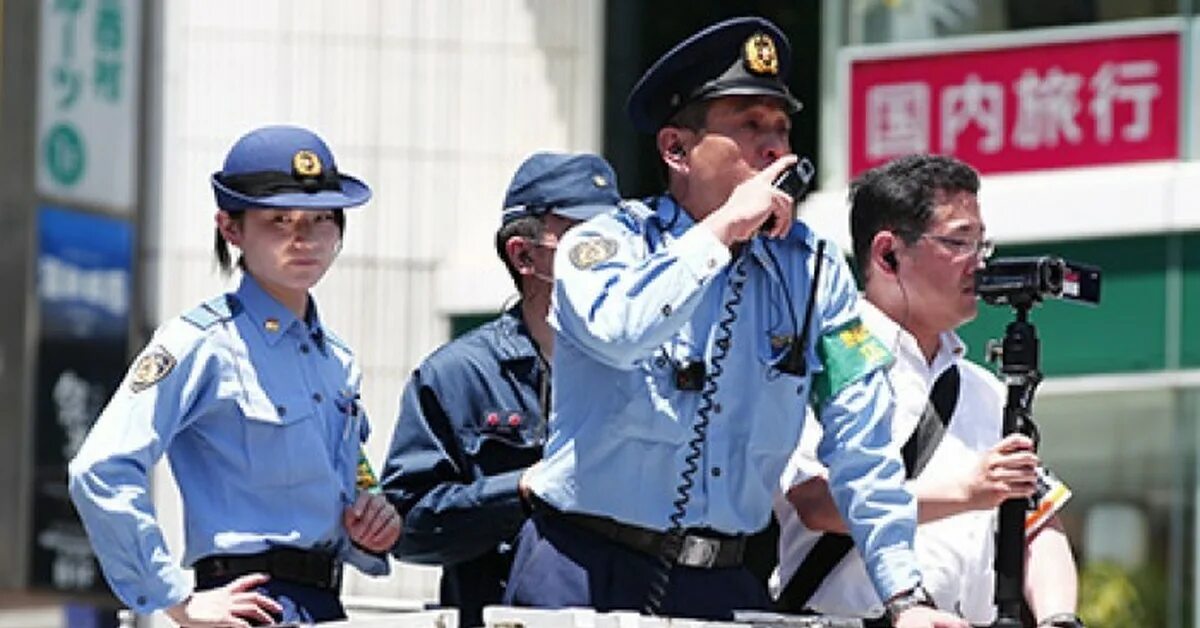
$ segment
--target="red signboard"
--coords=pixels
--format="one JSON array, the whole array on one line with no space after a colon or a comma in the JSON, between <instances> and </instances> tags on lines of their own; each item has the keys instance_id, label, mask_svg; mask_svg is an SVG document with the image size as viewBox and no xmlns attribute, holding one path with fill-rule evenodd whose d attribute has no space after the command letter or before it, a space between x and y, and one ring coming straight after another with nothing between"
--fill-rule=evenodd
<instances>
[{"instance_id":1,"label":"red signboard","mask_svg":"<svg viewBox=\"0 0 1200 628\"><path fill-rule=\"evenodd\" d=\"M850 60L849 99L850 176L895 157L914 152L953 154L984 172L1010 172L1179 158L1180 34L1175 31L1028 45L980 48Z\"/></svg>"}]
</instances>

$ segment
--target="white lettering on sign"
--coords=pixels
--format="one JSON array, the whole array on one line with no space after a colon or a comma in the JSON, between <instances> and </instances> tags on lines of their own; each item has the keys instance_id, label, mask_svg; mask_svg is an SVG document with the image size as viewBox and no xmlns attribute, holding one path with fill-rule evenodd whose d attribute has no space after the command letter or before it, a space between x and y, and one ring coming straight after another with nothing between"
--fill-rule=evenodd
<instances>
[{"instance_id":1,"label":"white lettering on sign","mask_svg":"<svg viewBox=\"0 0 1200 628\"><path fill-rule=\"evenodd\" d=\"M964 83L946 88L941 93L941 147L943 152L954 152L957 146L957 137L972 124L979 127L983 133L978 142L978 149L984 153L995 153L1001 150L1004 144L1004 90L1002 84L981 81L977 74L968 74Z\"/></svg>"},{"instance_id":2,"label":"white lettering on sign","mask_svg":"<svg viewBox=\"0 0 1200 628\"><path fill-rule=\"evenodd\" d=\"M904 83L875 86L867 91L867 122L868 156L872 159L882 159L915 152L928 152L930 144L930 102L929 87L923 83Z\"/></svg>"},{"instance_id":3,"label":"white lettering on sign","mask_svg":"<svg viewBox=\"0 0 1200 628\"><path fill-rule=\"evenodd\" d=\"M44 301L67 301L74 300L103 309L113 316L125 316L129 309L128 271L118 269L86 269L52 256L42 256L39 260L39 296Z\"/></svg>"},{"instance_id":4,"label":"white lettering on sign","mask_svg":"<svg viewBox=\"0 0 1200 628\"><path fill-rule=\"evenodd\" d=\"M1153 61L1134 61L1121 63L1104 63L1091 79L1090 86L1094 95L1089 105L1094 120L1097 139L1105 144L1111 142L1114 128L1114 109L1117 104L1128 104L1132 109L1132 120L1120 130L1122 139L1131 142L1141 141L1148 137L1152 129L1151 105L1161 92L1160 87L1152 81L1158 74L1158 64Z\"/></svg>"},{"instance_id":5,"label":"white lettering on sign","mask_svg":"<svg viewBox=\"0 0 1200 628\"><path fill-rule=\"evenodd\" d=\"M1080 109L1079 92L1083 79L1079 74L1065 73L1058 67L1051 67L1044 76L1039 76L1035 70L1025 69L1014 85L1018 102L1017 117L1012 135L1013 142L1018 148L1033 149L1058 146L1060 137L1073 144L1079 143L1083 135L1075 119Z\"/></svg>"},{"instance_id":6,"label":"white lettering on sign","mask_svg":"<svg viewBox=\"0 0 1200 628\"><path fill-rule=\"evenodd\" d=\"M1150 59L1103 63L1090 77L1052 67L1041 73L1035 68L1026 68L1010 86L1017 105L1011 115L1006 111L1004 83L984 80L976 73L968 74L961 83L944 86L937 95L940 139L938 150L952 154L959 149L959 138L970 128L979 131L976 149L983 154L996 154L1004 149L1007 136L1013 147L1024 150L1050 149L1063 144L1080 144L1088 131L1101 143L1110 144L1119 132L1119 140L1135 144L1149 138L1153 129L1153 104L1161 95L1159 64ZM884 160L911 153L930 151L934 112L930 107L931 86L921 81L873 85L866 90L866 130L867 157L872 160ZM1090 125L1080 118L1090 118Z\"/></svg>"}]
</instances>

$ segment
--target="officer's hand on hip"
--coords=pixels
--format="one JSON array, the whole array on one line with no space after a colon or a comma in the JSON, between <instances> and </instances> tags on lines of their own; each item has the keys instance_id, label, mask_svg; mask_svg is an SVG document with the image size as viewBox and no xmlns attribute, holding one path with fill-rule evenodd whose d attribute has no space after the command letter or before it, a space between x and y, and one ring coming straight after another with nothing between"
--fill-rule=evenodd
<instances>
[{"instance_id":1,"label":"officer's hand on hip","mask_svg":"<svg viewBox=\"0 0 1200 628\"><path fill-rule=\"evenodd\" d=\"M896 619L893 624L895 628L970 628L970 624L964 619L949 613L925 606L914 606L902 612Z\"/></svg>"},{"instance_id":2,"label":"officer's hand on hip","mask_svg":"<svg viewBox=\"0 0 1200 628\"><path fill-rule=\"evenodd\" d=\"M402 529L402 520L396 510L383 495L369 492L359 492L354 505L345 509L343 516L343 521L351 540L356 544L369 551L378 553L390 550L400 537Z\"/></svg>"},{"instance_id":3,"label":"officer's hand on hip","mask_svg":"<svg viewBox=\"0 0 1200 628\"><path fill-rule=\"evenodd\" d=\"M1034 494L1037 486L1037 471L1038 459L1033 450L1033 442L1029 437L1019 434L1010 434L983 455L974 473L967 481L966 498L971 509L993 509L1008 499L1029 497Z\"/></svg>"},{"instance_id":4,"label":"officer's hand on hip","mask_svg":"<svg viewBox=\"0 0 1200 628\"><path fill-rule=\"evenodd\" d=\"M247 628L254 625L267 625L276 622L272 614L279 615L284 610L279 603L254 589L270 579L266 574L247 574L219 588L196 592L181 602L165 610L169 618L184 628Z\"/></svg>"},{"instance_id":5,"label":"officer's hand on hip","mask_svg":"<svg viewBox=\"0 0 1200 628\"><path fill-rule=\"evenodd\" d=\"M792 198L772 184L785 169L795 164L798 156L791 154L780 157L755 175L737 186L723 205L702 221L727 246L747 240L756 235L769 217L774 217L774 227L764 235L777 238L784 237L793 224Z\"/></svg>"}]
</instances>

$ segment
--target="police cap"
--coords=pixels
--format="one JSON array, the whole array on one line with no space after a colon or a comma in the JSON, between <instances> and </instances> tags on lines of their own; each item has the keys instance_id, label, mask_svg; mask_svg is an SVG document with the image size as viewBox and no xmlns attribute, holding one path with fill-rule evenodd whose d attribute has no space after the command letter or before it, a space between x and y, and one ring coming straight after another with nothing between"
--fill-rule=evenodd
<instances>
[{"instance_id":1,"label":"police cap","mask_svg":"<svg viewBox=\"0 0 1200 628\"><path fill-rule=\"evenodd\" d=\"M589 153L574 154L539 152L530 156L519 166L510 183L503 204L502 225L524 216L552 213L574 220L586 220L616 207L621 201L613 169L602 157Z\"/></svg>"},{"instance_id":2,"label":"police cap","mask_svg":"<svg viewBox=\"0 0 1200 628\"><path fill-rule=\"evenodd\" d=\"M655 62L634 87L627 101L627 110L635 128L643 133L655 133L683 108L693 102L734 95L779 97L789 114L799 111L801 104L790 92L785 82L790 69L791 49L787 38L775 24L761 17L741 17L727 20L710 26L681 42Z\"/></svg>"},{"instance_id":3,"label":"police cap","mask_svg":"<svg viewBox=\"0 0 1200 628\"><path fill-rule=\"evenodd\" d=\"M222 169L212 175L211 181L218 208L231 211L254 209L308 209L315 210L348 208L363 204L371 198L371 191L365 183L349 175L339 172L333 155L324 141L312 131L294 126L268 126L251 131L239 139L228 152Z\"/></svg>"}]
</instances>

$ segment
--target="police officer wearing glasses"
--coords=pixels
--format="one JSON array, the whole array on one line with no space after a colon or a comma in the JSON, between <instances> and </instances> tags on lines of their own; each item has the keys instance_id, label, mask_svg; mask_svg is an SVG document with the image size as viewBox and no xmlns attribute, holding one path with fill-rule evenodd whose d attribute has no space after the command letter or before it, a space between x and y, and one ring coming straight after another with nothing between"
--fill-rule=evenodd
<instances>
[{"instance_id":1,"label":"police officer wearing glasses","mask_svg":"<svg viewBox=\"0 0 1200 628\"><path fill-rule=\"evenodd\" d=\"M629 97L628 112L636 130L654 135L668 181L667 193L589 221L569 233L558 249L555 300L549 319L556 329L552 418L545 459L530 475L535 514L522 530L506 600L517 605L645 610L675 616L727 619L738 609L762 609L770 604L764 586L742 565L746 536L763 528L771 515L771 494L805 423L805 405L812 403L828 435L819 452L831 469L833 493L866 560L875 590L888 604L897 626L967 626L962 620L929 607L912 549L916 512L897 456L889 449L891 402L882 370L890 357L858 319L857 291L840 252L793 218L793 199L772 183L798 160L788 145L792 115L801 107L785 85L792 53L787 39L771 21L752 17L729 20L706 28L669 51L646 72Z\"/></svg>"}]
</instances>

